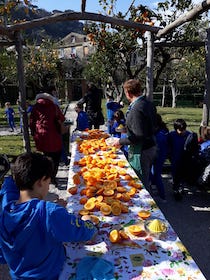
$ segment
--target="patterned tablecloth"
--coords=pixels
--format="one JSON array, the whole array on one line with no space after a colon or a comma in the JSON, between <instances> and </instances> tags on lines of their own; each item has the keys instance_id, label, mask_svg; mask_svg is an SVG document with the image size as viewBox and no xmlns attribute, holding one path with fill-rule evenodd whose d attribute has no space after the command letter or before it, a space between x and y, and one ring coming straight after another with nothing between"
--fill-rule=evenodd
<instances>
[{"instance_id":1,"label":"patterned tablecloth","mask_svg":"<svg viewBox=\"0 0 210 280\"><path fill-rule=\"evenodd\" d=\"M81 259L86 256L97 256L109 261L114 264L114 273L115 279L126 280L148 279L161 280L166 279L175 280L173 279L201 280L205 278L169 223L168 222L146 189L142 188L127 203L130 212L116 216L104 216L98 211L94 212L94 215L98 216L100 220L98 233L94 241L85 243L66 243L67 260L59 280L66 280L74 279L76 272L76 266ZM143 230L145 230L144 226L145 222L138 216L138 212L143 209L151 212L151 218L155 218L162 219L166 224L168 228L167 232L159 235L155 235L147 232L145 236L141 237L130 234L127 227L132 224L137 224L141 225ZM68 188L73 186L72 176L82 168L74 162L78 162L84 155L80 153L77 148L77 143L73 143L72 148L71 161L69 173ZM116 228L118 229L122 228L129 235L130 239L123 242L115 243L111 243L109 239L109 234L111 230ZM68 211L77 214L83 206L79 203L80 195L80 191L75 195L70 195L67 206ZM126 161L126 170L138 183L139 181L135 174ZM117 152L117 160L125 160L124 156L121 152ZM126 188L127 182L121 177L121 182ZM81 183L79 190L85 186Z\"/></svg>"}]
</instances>

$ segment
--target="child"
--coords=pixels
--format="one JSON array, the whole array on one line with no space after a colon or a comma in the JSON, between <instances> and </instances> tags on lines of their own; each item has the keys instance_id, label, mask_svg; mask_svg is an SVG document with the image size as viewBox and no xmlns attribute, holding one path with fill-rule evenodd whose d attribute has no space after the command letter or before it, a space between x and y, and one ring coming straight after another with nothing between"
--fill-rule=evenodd
<instances>
[{"instance_id":1,"label":"child","mask_svg":"<svg viewBox=\"0 0 210 280\"><path fill-rule=\"evenodd\" d=\"M5 115L7 118L7 120L11 130L11 132L13 132L15 128L14 117L15 113L12 107L11 106L10 102L6 102L5 105Z\"/></svg>"},{"instance_id":2,"label":"child","mask_svg":"<svg viewBox=\"0 0 210 280\"><path fill-rule=\"evenodd\" d=\"M168 136L169 152L169 158L171 162L171 169L173 180L173 184L174 196L176 200L178 200L182 198L181 194L182 192L184 177L186 176L185 172L186 168L187 167L189 168L190 162L188 162L188 166L187 166L185 166L184 161L186 164L186 160L184 160L184 148L187 137L192 133L190 131L186 130L187 126L186 122L182 119L177 119L174 123L174 130L169 132Z\"/></svg>"},{"instance_id":3,"label":"child","mask_svg":"<svg viewBox=\"0 0 210 280\"><path fill-rule=\"evenodd\" d=\"M163 165L166 159L168 154L167 139L169 130L168 129L165 123L162 119L162 118L158 113L156 116L156 132L155 134L157 146L158 149L157 156L154 163L152 167L152 184L156 185L158 192L160 198L162 202L166 202L165 191L164 185L162 179L162 175Z\"/></svg>"},{"instance_id":4,"label":"child","mask_svg":"<svg viewBox=\"0 0 210 280\"><path fill-rule=\"evenodd\" d=\"M124 114L122 110L117 110L114 114L114 118L113 125L111 127L111 135L113 135L115 137L120 138L127 137L126 131L125 124L126 123ZM124 153L127 158L128 155L128 147L125 145L124 144L121 148L121 149Z\"/></svg>"},{"instance_id":5,"label":"child","mask_svg":"<svg viewBox=\"0 0 210 280\"><path fill-rule=\"evenodd\" d=\"M11 279L40 279L57 280L65 261L65 250L62 242L71 242L86 241L94 236L96 229L92 223L88 221L83 221L72 214L69 214L66 209L54 203L43 200L48 192L53 170L52 161L47 157L38 153L24 153L17 158L12 168L12 172L14 180L10 177L6 178L2 190L2 212L0 218L0 243L3 255L10 269Z\"/></svg>"},{"instance_id":6,"label":"child","mask_svg":"<svg viewBox=\"0 0 210 280\"><path fill-rule=\"evenodd\" d=\"M121 138L121 133L124 132L125 128L125 119L124 114L122 110L117 110L114 114L113 119L113 123L111 127L111 135L113 135L115 137Z\"/></svg>"},{"instance_id":7,"label":"child","mask_svg":"<svg viewBox=\"0 0 210 280\"><path fill-rule=\"evenodd\" d=\"M107 118L108 132L109 134L113 133L111 131L113 125L114 117L114 113L118 110L124 106L119 103L113 100L114 99L110 96L109 95L108 100L106 105L107 113Z\"/></svg>"},{"instance_id":8,"label":"child","mask_svg":"<svg viewBox=\"0 0 210 280\"><path fill-rule=\"evenodd\" d=\"M84 111L83 110L83 104L77 103L75 107L75 110L78 114L76 121L76 129L74 130L84 131L89 128L88 120L88 116L86 112Z\"/></svg>"}]
</instances>

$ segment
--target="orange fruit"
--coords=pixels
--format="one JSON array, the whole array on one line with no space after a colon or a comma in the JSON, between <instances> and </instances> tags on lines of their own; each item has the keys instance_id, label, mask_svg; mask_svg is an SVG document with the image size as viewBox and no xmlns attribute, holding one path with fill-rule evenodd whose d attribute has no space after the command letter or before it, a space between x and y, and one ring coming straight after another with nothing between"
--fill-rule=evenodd
<instances>
[{"instance_id":1,"label":"orange fruit","mask_svg":"<svg viewBox=\"0 0 210 280\"><path fill-rule=\"evenodd\" d=\"M102 204L100 208L100 212L101 210L102 214L107 215L111 214L111 210L112 212L111 207L112 206L107 205L109 204L103 203Z\"/></svg>"},{"instance_id":2,"label":"orange fruit","mask_svg":"<svg viewBox=\"0 0 210 280\"><path fill-rule=\"evenodd\" d=\"M81 199L80 197L80 204L84 205L87 201L88 199L86 197L82 197Z\"/></svg>"},{"instance_id":3,"label":"orange fruit","mask_svg":"<svg viewBox=\"0 0 210 280\"><path fill-rule=\"evenodd\" d=\"M129 236L123 231L125 230L120 230L119 233L120 233L120 237L124 240L128 240L129 238Z\"/></svg>"},{"instance_id":4,"label":"orange fruit","mask_svg":"<svg viewBox=\"0 0 210 280\"><path fill-rule=\"evenodd\" d=\"M76 187L72 187L68 189L68 192L73 195L77 194L77 192L78 188Z\"/></svg>"},{"instance_id":5,"label":"orange fruit","mask_svg":"<svg viewBox=\"0 0 210 280\"><path fill-rule=\"evenodd\" d=\"M128 192L126 193L122 193L122 196L121 200L127 202L130 200L130 196Z\"/></svg>"},{"instance_id":6,"label":"orange fruit","mask_svg":"<svg viewBox=\"0 0 210 280\"><path fill-rule=\"evenodd\" d=\"M89 201L89 200L84 204L84 208L87 210L93 210L95 207L95 202L93 201Z\"/></svg>"},{"instance_id":7,"label":"orange fruit","mask_svg":"<svg viewBox=\"0 0 210 280\"><path fill-rule=\"evenodd\" d=\"M113 202L111 205L112 214L116 216L119 216L121 213L121 207L119 203L117 202Z\"/></svg>"},{"instance_id":8,"label":"orange fruit","mask_svg":"<svg viewBox=\"0 0 210 280\"><path fill-rule=\"evenodd\" d=\"M89 213L89 211L85 209L81 209L79 212L79 214L83 216L84 215L88 215Z\"/></svg>"},{"instance_id":9,"label":"orange fruit","mask_svg":"<svg viewBox=\"0 0 210 280\"><path fill-rule=\"evenodd\" d=\"M103 195L106 196L110 196L114 195L114 190L112 189L106 189L103 191Z\"/></svg>"},{"instance_id":10,"label":"orange fruit","mask_svg":"<svg viewBox=\"0 0 210 280\"><path fill-rule=\"evenodd\" d=\"M81 182L79 174L76 173L74 174L72 180L73 178L73 182L75 185L79 185Z\"/></svg>"},{"instance_id":11,"label":"orange fruit","mask_svg":"<svg viewBox=\"0 0 210 280\"><path fill-rule=\"evenodd\" d=\"M131 175L127 174L124 176L125 181L126 180L128 180L128 181L133 179Z\"/></svg>"},{"instance_id":12,"label":"orange fruit","mask_svg":"<svg viewBox=\"0 0 210 280\"><path fill-rule=\"evenodd\" d=\"M152 214L148 211L146 210L142 210L138 212L138 216L144 220L150 217L151 215Z\"/></svg>"},{"instance_id":13,"label":"orange fruit","mask_svg":"<svg viewBox=\"0 0 210 280\"><path fill-rule=\"evenodd\" d=\"M116 243L120 241L121 237L120 238L120 234L118 230L115 229L113 230L109 233L109 238L112 243Z\"/></svg>"}]
</instances>

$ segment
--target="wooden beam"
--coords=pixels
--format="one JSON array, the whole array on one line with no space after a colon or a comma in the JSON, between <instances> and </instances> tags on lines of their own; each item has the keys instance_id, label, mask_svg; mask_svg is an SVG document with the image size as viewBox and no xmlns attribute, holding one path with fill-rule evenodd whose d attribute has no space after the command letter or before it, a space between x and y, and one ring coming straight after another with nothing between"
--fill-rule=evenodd
<instances>
[{"instance_id":1,"label":"wooden beam","mask_svg":"<svg viewBox=\"0 0 210 280\"><path fill-rule=\"evenodd\" d=\"M190 21L194 19L204 12L210 9L210 0L207 0L203 1L194 7L193 9L179 17L179 18L171 23L161 30L159 30L156 36L159 38L164 36L174 29L185 23Z\"/></svg>"},{"instance_id":2,"label":"wooden beam","mask_svg":"<svg viewBox=\"0 0 210 280\"><path fill-rule=\"evenodd\" d=\"M51 16L37 19L26 22L19 23L12 25L7 26L4 31L6 31L9 35L12 32L29 29L39 26L50 24L57 22L65 21L84 20L89 20L99 22L103 22L112 24L114 27L115 25L122 26L129 28L138 29L144 31L149 31L153 33L156 33L162 28L158 27L152 26L131 21L121 19L113 17L105 16L100 14L84 12L83 13L79 12L69 12L65 13L58 13ZM0 30L0 35L1 33L1 28Z\"/></svg>"},{"instance_id":3,"label":"wooden beam","mask_svg":"<svg viewBox=\"0 0 210 280\"><path fill-rule=\"evenodd\" d=\"M187 42L187 41L185 42L156 42L154 43L155 47L196 47L200 48L198 47L203 47L205 46L205 42L199 41L194 41L196 42L191 41Z\"/></svg>"}]
</instances>

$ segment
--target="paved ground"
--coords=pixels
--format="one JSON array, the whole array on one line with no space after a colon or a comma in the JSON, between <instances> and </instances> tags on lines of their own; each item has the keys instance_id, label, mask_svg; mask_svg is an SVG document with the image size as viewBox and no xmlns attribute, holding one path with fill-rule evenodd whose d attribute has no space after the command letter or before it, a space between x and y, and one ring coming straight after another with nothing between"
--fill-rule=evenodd
<instances>
[{"instance_id":1,"label":"paved ground","mask_svg":"<svg viewBox=\"0 0 210 280\"><path fill-rule=\"evenodd\" d=\"M167 202L163 203L158 201L153 193L151 193L155 200L167 219L173 227L176 232L183 243L188 250L195 261L200 268L207 280L210 279L210 267L209 263L210 259L210 194L199 192L185 194L182 201L175 201L172 194L171 176L164 174L164 180L166 191ZM68 178L68 169L64 166L60 166L57 176L60 186L58 189L51 185L47 200L53 201L59 198L64 199L69 195L65 190ZM0 266L0 280L7 280L9 279L6 266ZM71 103L66 118L68 119L75 120L76 115L73 109L75 105ZM72 125L71 131L73 130L75 125Z\"/></svg>"}]
</instances>

